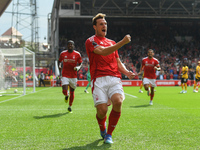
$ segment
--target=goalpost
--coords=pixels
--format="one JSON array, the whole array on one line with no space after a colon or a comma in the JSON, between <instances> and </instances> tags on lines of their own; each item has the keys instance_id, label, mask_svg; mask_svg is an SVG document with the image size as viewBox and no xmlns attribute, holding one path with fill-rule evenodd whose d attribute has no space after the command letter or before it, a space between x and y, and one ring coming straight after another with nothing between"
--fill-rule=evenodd
<instances>
[{"instance_id":1,"label":"goalpost","mask_svg":"<svg viewBox=\"0 0 200 150\"><path fill-rule=\"evenodd\" d=\"M0 95L1 97L3 92L4 86L4 54L3 56L1 49L0 51Z\"/></svg>"},{"instance_id":2,"label":"goalpost","mask_svg":"<svg viewBox=\"0 0 200 150\"><path fill-rule=\"evenodd\" d=\"M36 80L35 75L35 53L24 47L25 48L0 48L0 95L14 95L12 94L21 95L25 95L26 93L30 93L35 92L35 84Z\"/></svg>"}]
</instances>

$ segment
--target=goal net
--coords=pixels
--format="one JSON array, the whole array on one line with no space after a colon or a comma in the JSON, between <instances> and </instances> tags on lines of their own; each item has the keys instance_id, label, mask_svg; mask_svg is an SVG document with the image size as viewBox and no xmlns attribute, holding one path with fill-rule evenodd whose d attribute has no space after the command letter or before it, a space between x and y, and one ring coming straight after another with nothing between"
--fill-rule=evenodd
<instances>
[{"instance_id":1,"label":"goal net","mask_svg":"<svg viewBox=\"0 0 200 150\"><path fill-rule=\"evenodd\" d=\"M35 53L31 51L26 48L8 48L4 49L0 48L0 95L14 95L12 94L20 95L24 95L28 93L35 92Z\"/></svg>"}]
</instances>

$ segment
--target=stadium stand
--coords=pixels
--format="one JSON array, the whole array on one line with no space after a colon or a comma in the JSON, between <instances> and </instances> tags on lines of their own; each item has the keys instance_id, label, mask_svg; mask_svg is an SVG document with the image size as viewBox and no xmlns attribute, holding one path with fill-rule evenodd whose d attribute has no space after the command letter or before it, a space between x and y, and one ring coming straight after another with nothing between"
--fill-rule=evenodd
<instances>
[{"instance_id":1,"label":"stadium stand","mask_svg":"<svg viewBox=\"0 0 200 150\"><path fill-rule=\"evenodd\" d=\"M132 37L132 42L126 46L119 49L119 54L122 61L130 71L139 72L140 65L142 58L146 56L147 51L149 48L154 49L155 53L155 57L160 61L161 67L164 70L158 74L158 79L170 79L170 75L172 72L174 80L175 78L179 79L183 62L187 61L190 69L189 74L189 78L193 80L193 76L195 67L200 56L200 52L199 50L200 46L199 37L199 23L197 20L185 19L187 20L178 19L180 20L174 19L127 19L121 18L119 24L119 19L113 19L108 17L109 27L107 37L116 41L119 41L125 34L129 33ZM84 62L84 66L79 73L79 79L86 79L86 76L88 60L84 45L85 41L90 35L95 34L88 27L91 21L90 19L79 19L80 23L73 24L73 18L71 23L66 24L65 20L61 21L60 26L60 52L64 49L66 41L69 39L73 39L76 43L76 48L81 54L83 58ZM123 76L124 80L127 78Z\"/></svg>"}]
</instances>

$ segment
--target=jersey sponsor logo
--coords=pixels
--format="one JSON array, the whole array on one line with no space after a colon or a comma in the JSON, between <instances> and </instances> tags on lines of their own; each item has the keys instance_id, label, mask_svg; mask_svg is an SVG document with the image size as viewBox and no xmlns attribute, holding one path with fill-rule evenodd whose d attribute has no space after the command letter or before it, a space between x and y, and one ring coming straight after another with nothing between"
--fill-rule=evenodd
<instances>
[{"instance_id":1,"label":"jersey sponsor logo","mask_svg":"<svg viewBox=\"0 0 200 150\"><path fill-rule=\"evenodd\" d=\"M75 63L75 60L73 59L64 59L64 62L73 63Z\"/></svg>"},{"instance_id":2,"label":"jersey sponsor logo","mask_svg":"<svg viewBox=\"0 0 200 150\"><path fill-rule=\"evenodd\" d=\"M155 65L151 64L145 64L145 66L150 66L151 67Z\"/></svg>"}]
</instances>

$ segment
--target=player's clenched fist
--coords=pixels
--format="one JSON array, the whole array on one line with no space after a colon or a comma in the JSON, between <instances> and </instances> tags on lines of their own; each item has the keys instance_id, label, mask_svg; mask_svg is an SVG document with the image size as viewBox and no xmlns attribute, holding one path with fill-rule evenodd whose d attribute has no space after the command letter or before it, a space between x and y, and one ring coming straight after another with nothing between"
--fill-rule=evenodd
<instances>
[{"instance_id":1,"label":"player's clenched fist","mask_svg":"<svg viewBox=\"0 0 200 150\"><path fill-rule=\"evenodd\" d=\"M131 37L128 33L123 39L123 42L126 44L130 42L131 41Z\"/></svg>"}]
</instances>

